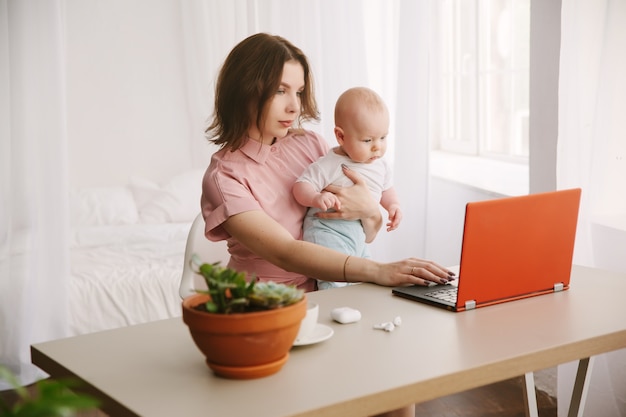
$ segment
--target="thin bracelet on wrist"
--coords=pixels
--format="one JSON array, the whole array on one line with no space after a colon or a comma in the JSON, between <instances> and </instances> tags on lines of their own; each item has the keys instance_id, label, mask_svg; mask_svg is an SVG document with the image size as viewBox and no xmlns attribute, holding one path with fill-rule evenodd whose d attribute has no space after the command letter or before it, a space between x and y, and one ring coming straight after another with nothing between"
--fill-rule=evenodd
<instances>
[{"instance_id":1,"label":"thin bracelet on wrist","mask_svg":"<svg viewBox=\"0 0 626 417\"><path fill-rule=\"evenodd\" d=\"M343 266L343 279L345 282L349 282L346 275L346 268L348 261L351 256L349 255L348 255L345 260Z\"/></svg>"}]
</instances>

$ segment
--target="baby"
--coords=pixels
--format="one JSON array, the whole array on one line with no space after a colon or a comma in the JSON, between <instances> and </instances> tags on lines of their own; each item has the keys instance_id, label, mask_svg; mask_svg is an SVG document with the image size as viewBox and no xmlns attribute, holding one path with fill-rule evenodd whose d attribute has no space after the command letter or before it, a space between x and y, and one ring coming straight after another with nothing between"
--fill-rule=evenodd
<instances>
[{"instance_id":1,"label":"baby","mask_svg":"<svg viewBox=\"0 0 626 417\"><path fill-rule=\"evenodd\" d=\"M382 159L386 151L389 125L389 114L385 103L377 93L365 87L355 87L344 92L336 102L334 132L339 146L332 149L329 153L310 165L297 180L293 188L294 196L299 203L309 208L303 224L303 240L322 245L350 255L362 257L370 257L367 244L374 240L376 233L366 233L359 220L322 219L315 216L316 212L339 209L339 199L332 193L323 190L329 185L351 186L352 182L343 174L343 166L359 172L365 179L372 195L388 212L387 232L396 229L403 218L397 195L392 185L392 174L386 161ZM344 283L318 280L318 289L324 289L347 285Z\"/></svg>"}]
</instances>

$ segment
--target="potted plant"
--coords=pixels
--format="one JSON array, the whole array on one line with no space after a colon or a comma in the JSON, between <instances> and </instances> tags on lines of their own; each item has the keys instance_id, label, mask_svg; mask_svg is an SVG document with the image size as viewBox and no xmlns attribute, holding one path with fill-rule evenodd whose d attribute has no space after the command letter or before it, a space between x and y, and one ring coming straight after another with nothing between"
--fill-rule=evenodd
<instances>
[{"instance_id":1,"label":"potted plant","mask_svg":"<svg viewBox=\"0 0 626 417\"><path fill-rule=\"evenodd\" d=\"M270 282L257 282L253 277L249 278L244 273L220 266L218 262L210 264L200 262L195 254L191 260L195 271L203 277L208 290L196 290L197 294L192 295L182 300L183 320L189 328L192 337L196 345L205 356L207 365L218 375L229 378L244 379L263 377L278 372L287 361L290 349L297 335L300 324L306 313L306 298L303 291L292 286Z\"/></svg>"}]
</instances>

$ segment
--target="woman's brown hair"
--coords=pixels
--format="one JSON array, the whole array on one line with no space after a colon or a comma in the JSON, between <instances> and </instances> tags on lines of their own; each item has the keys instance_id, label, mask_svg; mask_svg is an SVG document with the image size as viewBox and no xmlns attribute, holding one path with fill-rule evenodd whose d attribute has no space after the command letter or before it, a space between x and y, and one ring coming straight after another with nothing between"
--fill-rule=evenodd
<instances>
[{"instance_id":1,"label":"woman's brown hair","mask_svg":"<svg viewBox=\"0 0 626 417\"><path fill-rule=\"evenodd\" d=\"M228 148L233 151L241 147L247 139L246 134L251 121L255 120L258 128L262 132L268 102L273 98L280 85L284 64L288 61L297 60L303 68L305 85L301 95L301 111L297 121L297 129L305 121L319 119L319 113L313 91L313 80L307 58L301 50L282 37L263 33L259 33L246 38L234 47L227 57L219 73L215 90L215 103L212 122L206 130L208 140L222 148Z\"/></svg>"}]
</instances>

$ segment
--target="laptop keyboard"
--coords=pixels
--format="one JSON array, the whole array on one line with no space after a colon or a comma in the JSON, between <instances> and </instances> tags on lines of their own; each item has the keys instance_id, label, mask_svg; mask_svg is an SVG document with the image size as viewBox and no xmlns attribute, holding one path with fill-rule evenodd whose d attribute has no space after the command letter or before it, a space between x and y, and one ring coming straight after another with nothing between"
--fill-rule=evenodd
<instances>
[{"instance_id":1,"label":"laptop keyboard","mask_svg":"<svg viewBox=\"0 0 626 417\"><path fill-rule=\"evenodd\" d=\"M426 293L425 296L440 300L446 301L447 302L456 303L457 297L457 293L458 287L450 285L444 288Z\"/></svg>"}]
</instances>

